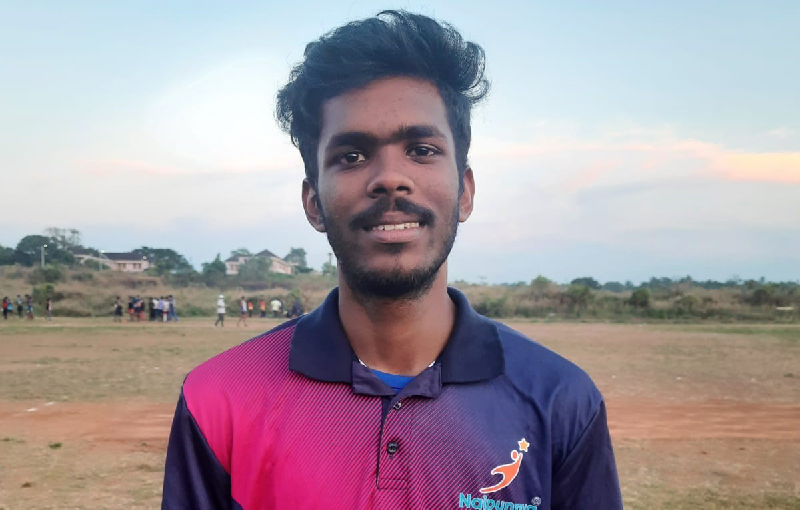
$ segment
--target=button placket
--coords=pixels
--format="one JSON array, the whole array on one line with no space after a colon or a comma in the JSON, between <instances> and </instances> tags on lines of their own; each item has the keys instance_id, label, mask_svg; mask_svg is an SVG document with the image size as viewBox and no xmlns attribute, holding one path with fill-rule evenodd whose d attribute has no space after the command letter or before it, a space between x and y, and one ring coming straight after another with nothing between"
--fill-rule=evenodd
<instances>
[{"instance_id":1,"label":"button placket","mask_svg":"<svg viewBox=\"0 0 800 510\"><path fill-rule=\"evenodd\" d=\"M392 406L386 417L381 439L379 458L378 489L402 489L407 488L409 479L408 460L408 448L403 444L408 438L410 428L409 413L403 412L397 412L399 401ZM400 408L404 408L401 403Z\"/></svg>"}]
</instances>

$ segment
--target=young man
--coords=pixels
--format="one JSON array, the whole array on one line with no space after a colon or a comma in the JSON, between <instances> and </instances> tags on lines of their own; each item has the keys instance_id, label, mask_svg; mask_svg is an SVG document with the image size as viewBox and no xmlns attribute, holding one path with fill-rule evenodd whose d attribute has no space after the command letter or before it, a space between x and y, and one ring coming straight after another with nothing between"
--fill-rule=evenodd
<instances>
[{"instance_id":1,"label":"young man","mask_svg":"<svg viewBox=\"0 0 800 510\"><path fill-rule=\"evenodd\" d=\"M325 232L338 260L338 286L319 308L209 360L192 371L185 380L168 447L162 508L292 509L297 508L362 509L458 508L614 510L623 508L602 397L588 376L574 365L509 328L476 314L462 294L447 287L447 260L459 224L471 215L476 183L466 157L470 143L470 107L486 93L483 49L462 39L454 29L423 16L400 12L389 12L344 26L307 46L304 59L278 97L278 115L303 157L306 173L302 194L307 220L317 231Z\"/></svg>"},{"instance_id":2,"label":"young man","mask_svg":"<svg viewBox=\"0 0 800 510\"><path fill-rule=\"evenodd\" d=\"M226 312L226 306L224 301L224 297L221 293L218 297L216 305L217 316L217 320L215 322L214 327L216 328L218 323L219 325L224 328L224 320Z\"/></svg>"},{"instance_id":3,"label":"young man","mask_svg":"<svg viewBox=\"0 0 800 510\"><path fill-rule=\"evenodd\" d=\"M120 301L120 298L121 297L117 296L115 301L114 308L114 316L113 321L116 322L122 323L122 319L123 313L122 305Z\"/></svg>"},{"instance_id":4,"label":"young man","mask_svg":"<svg viewBox=\"0 0 800 510\"><path fill-rule=\"evenodd\" d=\"M272 312L273 318L277 318L280 311L282 307L282 304L280 300L276 298L273 298L270 303L271 310Z\"/></svg>"},{"instance_id":5,"label":"young man","mask_svg":"<svg viewBox=\"0 0 800 510\"><path fill-rule=\"evenodd\" d=\"M248 327L247 323L248 303L243 295L239 303L239 307L240 313L239 318L237 321L237 328L241 322L244 324L244 327Z\"/></svg>"}]
</instances>

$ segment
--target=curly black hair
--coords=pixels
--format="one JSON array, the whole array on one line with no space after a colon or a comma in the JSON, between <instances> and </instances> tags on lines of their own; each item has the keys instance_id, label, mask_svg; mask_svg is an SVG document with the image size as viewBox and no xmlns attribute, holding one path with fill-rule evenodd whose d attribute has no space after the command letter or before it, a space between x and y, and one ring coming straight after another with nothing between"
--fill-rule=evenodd
<instances>
[{"instance_id":1,"label":"curly black hair","mask_svg":"<svg viewBox=\"0 0 800 510\"><path fill-rule=\"evenodd\" d=\"M276 116L281 128L288 133L303 158L307 178L315 189L318 175L317 152L321 127L321 109L323 102L349 91L361 88L378 79L396 76L414 77L428 81L436 86L447 110L448 122L454 138L456 162L460 178L467 167L467 156L471 139L470 109L488 93L489 83L485 76L485 56L483 48L473 42L465 41L454 27L425 16L404 11L386 10L373 17L349 23L330 32L305 47L304 60L292 69L289 81L277 94Z\"/></svg>"}]
</instances>

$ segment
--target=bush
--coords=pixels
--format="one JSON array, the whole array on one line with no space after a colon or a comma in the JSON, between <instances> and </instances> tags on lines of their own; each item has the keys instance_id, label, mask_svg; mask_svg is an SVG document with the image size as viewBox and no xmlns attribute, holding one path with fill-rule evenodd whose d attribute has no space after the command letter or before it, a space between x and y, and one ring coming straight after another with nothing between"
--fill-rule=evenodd
<instances>
[{"instance_id":1,"label":"bush","mask_svg":"<svg viewBox=\"0 0 800 510\"><path fill-rule=\"evenodd\" d=\"M42 283L55 283L63 279L63 272L59 266L51 266L43 268L38 268L32 271L28 276L28 280L30 284L35 285Z\"/></svg>"},{"instance_id":2,"label":"bush","mask_svg":"<svg viewBox=\"0 0 800 510\"><path fill-rule=\"evenodd\" d=\"M647 289L641 288L634 291L628 301L628 304L636 308L643 309L649 308L650 304L650 293Z\"/></svg>"},{"instance_id":3,"label":"bush","mask_svg":"<svg viewBox=\"0 0 800 510\"><path fill-rule=\"evenodd\" d=\"M507 304L507 299L506 295L498 298L486 297L473 305L474 309L480 314L489 317L506 317L510 315Z\"/></svg>"},{"instance_id":4,"label":"bush","mask_svg":"<svg viewBox=\"0 0 800 510\"><path fill-rule=\"evenodd\" d=\"M63 299L63 294L56 292L54 284L45 284L45 285L33 287L32 298L34 302L42 306L46 303L47 299L52 299L54 302Z\"/></svg>"},{"instance_id":5,"label":"bush","mask_svg":"<svg viewBox=\"0 0 800 510\"><path fill-rule=\"evenodd\" d=\"M684 295L677 300L675 305L678 310L683 313L691 314L695 311L698 306L700 302L695 296L689 295Z\"/></svg>"},{"instance_id":6,"label":"bush","mask_svg":"<svg viewBox=\"0 0 800 510\"><path fill-rule=\"evenodd\" d=\"M588 286L580 284L572 284L563 295L571 310L578 311L585 309L594 301L594 295Z\"/></svg>"}]
</instances>

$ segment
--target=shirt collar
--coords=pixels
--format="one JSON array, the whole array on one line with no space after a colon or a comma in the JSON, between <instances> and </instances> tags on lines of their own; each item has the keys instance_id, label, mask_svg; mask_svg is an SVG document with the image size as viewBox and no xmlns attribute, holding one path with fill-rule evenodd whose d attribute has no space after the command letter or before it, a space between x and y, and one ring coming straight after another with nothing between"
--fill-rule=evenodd
<instances>
[{"instance_id":1,"label":"shirt collar","mask_svg":"<svg viewBox=\"0 0 800 510\"><path fill-rule=\"evenodd\" d=\"M352 384L356 357L344 332L338 314L338 288L334 288L319 307L299 320L294 330L289 357L289 368L306 376L320 381ZM493 322L474 311L463 294L455 289L449 287L447 291L457 308L456 322L450 337L435 365L440 365L441 384L476 382L491 379L504 373L504 355L497 328Z\"/></svg>"}]
</instances>

